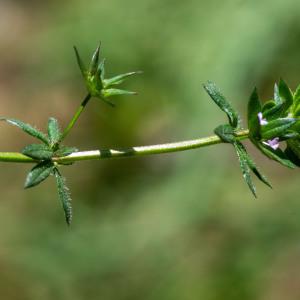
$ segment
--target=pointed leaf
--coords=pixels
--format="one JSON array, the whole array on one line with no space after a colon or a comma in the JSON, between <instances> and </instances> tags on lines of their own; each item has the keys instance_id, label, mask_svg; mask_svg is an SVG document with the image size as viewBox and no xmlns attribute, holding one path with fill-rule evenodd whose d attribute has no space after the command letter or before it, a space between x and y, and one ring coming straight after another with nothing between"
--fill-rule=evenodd
<instances>
[{"instance_id":1,"label":"pointed leaf","mask_svg":"<svg viewBox=\"0 0 300 300\"><path fill-rule=\"evenodd\" d=\"M96 75L101 77L99 78L103 81L104 81L105 75L105 59L104 59L99 63L98 67L97 72L98 75Z\"/></svg>"},{"instance_id":2,"label":"pointed leaf","mask_svg":"<svg viewBox=\"0 0 300 300\"><path fill-rule=\"evenodd\" d=\"M299 133L291 130L288 130L282 137L281 135L280 141L284 141L292 139L295 139L300 137Z\"/></svg>"},{"instance_id":3,"label":"pointed leaf","mask_svg":"<svg viewBox=\"0 0 300 300\"><path fill-rule=\"evenodd\" d=\"M123 90L117 89L104 89L106 90L102 90L102 94L104 98L111 97L111 96L126 95L136 95L137 93L135 92Z\"/></svg>"},{"instance_id":4,"label":"pointed leaf","mask_svg":"<svg viewBox=\"0 0 300 300\"><path fill-rule=\"evenodd\" d=\"M283 79L280 79L279 86L279 92L280 96L284 103L284 110L282 115L284 114L293 103L293 96L291 91L286 83Z\"/></svg>"},{"instance_id":5,"label":"pointed leaf","mask_svg":"<svg viewBox=\"0 0 300 300\"><path fill-rule=\"evenodd\" d=\"M115 77L108 79L103 80L105 88L106 87L108 87L112 85L116 85L121 83L127 78L137 74L141 74L143 72L139 71L135 71L137 72L131 72L115 76Z\"/></svg>"},{"instance_id":6,"label":"pointed leaf","mask_svg":"<svg viewBox=\"0 0 300 300\"><path fill-rule=\"evenodd\" d=\"M296 139L291 139L287 141L287 148L289 148L294 154L298 159L299 161L300 159L300 139L298 138L294 138Z\"/></svg>"},{"instance_id":7,"label":"pointed leaf","mask_svg":"<svg viewBox=\"0 0 300 300\"><path fill-rule=\"evenodd\" d=\"M293 105L295 111L299 106L300 109L299 104L300 106L300 85L299 85L296 90L294 94L294 103Z\"/></svg>"},{"instance_id":8,"label":"pointed leaf","mask_svg":"<svg viewBox=\"0 0 300 300\"><path fill-rule=\"evenodd\" d=\"M271 188L272 188L272 186L265 175L261 174L259 170L253 161L251 159L249 160L248 161L248 165L252 171L256 176L258 179Z\"/></svg>"},{"instance_id":9,"label":"pointed leaf","mask_svg":"<svg viewBox=\"0 0 300 300\"><path fill-rule=\"evenodd\" d=\"M98 98L107 104L112 107L113 107L117 106L113 103L109 101L103 97Z\"/></svg>"},{"instance_id":10,"label":"pointed leaf","mask_svg":"<svg viewBox=\"0 0 300 300\"><path fill-rule=\"evenodd\" d=\"M265 110L263 110L263 117L269 120L269 121L277 119L283 114L284 107L284 103L283 103L276 105L269 108Z\"/></svg>"},{"instance_id":11,"label":"pointed leaf","mask_svg":"<svg viewBox=\"0 0 300 300\"><path fill-rule=\"evenodd\" d=\"M237 143L240 149L243 151L245 159L246 159L249 167L252 171L257 177L257 178L271 188L272 188L271 184L268 181L266 177L262 174L261 174L256 165L247 152L246 148L244 146L241 142L237 141Z\"/></svg>"},{"instance_id":12,"label":"pointed leaf","mask_svg":"<svg viewBox=\"0 0 300 300\"><path fill-rule=\"evenodd\" d=\"M61 137L61 132L59 127L58 122L55 118L49 118L48 125L48 134L50 141L51 145L56 145L54 144L58 143Z\"/></svg>"},{"instance_id":13,"label":"pointed leaf","mask_svg":"<svg viewBox=\"0 0 300 300\"><path fill-rule=\"evenodd\" d=\"M95 75L96 74L99 62L100 52L100 44L99 44L94 53L92 57L89 69L89 72L93 75Z\"/></svg>"},{"instance_id":14,"label":"pointed leaf","mask_svg":"<svg viewBox=\"0 0 300 300\"><path fill-rule=\"evenodd\" d=\"M289 131L296 132L300 134L300 118L294 118L296 119L296 123L293 125L291 127L288 131L289 133Z\"/></svg>"},{"instance_id":15,"label":"pointed leaf","mask_svg":"<svg viewBox=\"0 0 300 300\"><path fill-rule=\"evenodd\" d=\"M81 58L77 49L75 45L74 48L74 49L78 65L84 78L86 78L87 74L87 70L84 63Z\"/></svg>"},{"instance_id":16,"label":"pointed leaf","mask_svg":"<svg viewBox=\"0 0 300 300\"><path fill-rule=\"evenodd\" d=\"M235 111L231 105L223 95L214 83L210 81L207 82L207 83L203 85L204 88L212 99L220 108L222 110L227 114L229 121L230 125L231 125L235 128L239 127L240 119L238 113Z\"/></svg>"},{"instance_id":17,"label":"pointed leaf","mask_svg":"<svg viewBox=\"0 0 300 300\"><path fill-rule=\"evenodd\" d=\"M276 161L285 166L289 168L295 168L295 165L289 159L281 149L279 148L275 150L268 146L261 143L257 143L256 145L261 152L271 159Z\"/></svg>"},{"instance_id":18,"label":"pointed leaf","mask_svg":"<svg viewBox=\"0 0 300 300\"><path fill-rule=\"evenodd\" d=\"M289 128L297 122L297 119L289 118L279 118L281 119L274 120L265 125L261 126L261 134L262 138L267 140L272 139L276 137L280 137L286 133Z\"/></svg>"},{"instance_id":19,"label":"pointed leaf","mask_svg":"<svg viewBox=\"0 0 300 300\"><path fill-rule=\"evenodd\" d=\"M70 225L72 220L72 210L70 193L68 187L67 187L65 182L65 178L63 177L62 176L57 168L56 169L55 167L54 172L56 179L59 197L61 201L65 216L66 221L68 225Z\"/></svg>"},{"instance_id":20,"label":"pointed leaf","mask_svg":"<svg viewBox=\"0 0 300 300\"><path fill-rule=\"evenodd\" d=\"M40 140L46 144L49 144L49 141L46 135L37 129L30 125L23 122L19 120L7 118L0 118L0 121L5 121L12 125L16 126L21 129L28 134Z\"/></svg>"},{"instance_id":21,"label":"pointed leaf","mask_svg":"<svg viewBox=\"0 0 300 300\"><path fill-rule=\"evenodd\" d=\"M271 109L275 106L276 106L275 102L272 100L268 100L270 101L267 101L263 104L261 112L262 111L264 115L265 111L267 111Z\"/></svg>"},{"instance_id":22,"label":"pointed leaf","mask_svg":"<svg viewBox=\"0 0 300 300\"><path fill-rule=\"evenodd\" d=\"M259 122L258 115L262 110L262 106L256 89L255 87L249 99L248 104L247 116L250 138L260 138L260 134L259 130L260 126Z\"/></svg>"},{"instance_id":23,"label":"pointed leaf","mask_svg":"<svg viewBox=\"0 0 300 300\"><path fill-rule=\"evenodd\" d=\"M300 116L300 104L296 109L294 115L294 116L299 118Z\"/></svg>"},{"instance_id":24,"label":"pointed leaf","mask_svg":"<svg viewBox=\"0 0 300 300\"><path fill-rule=\"evenodd\" d=\"M25 183L25 188L29 188L37 185L46 179L51 173L53 169L53 163L51 162L45 161L38 164L31 170L27 176Z\"/></svg>"},{"instance_id":25,"label":"pointed leaf","mask_svg":"<svg viewBox=\"0 0 300 300\"><path fill-rule=\"evenodd\" d=\"M300 167L300 157L299 152L300 150L299 146L300 142L298 140L298 145L296 145L290 144L288 141L288 146L285 150L285 154L296 166ZM293 147L296 146L296 148Z\"/></svg>"},{"instance_id":26,"label":"pointed leaf","mask_svg":"<svg viewBox=\"0 0 300 300\"><path fill-rule=\"evenodd\" d=\"M256 189L253 182L251 178L249 164L248 166L248 161L245 155L245 153L243 147L241 147L241 143L234 143L234 146L236 150L239 160L243 176L248 186L255 197L257 197L256 193Z\"/></svg>"},{"instance_id":27,"label":"pointed leaf","mask_svg":"<svg viewBox=\"0 0 300 300\"><path fill-rule=\"evenodd\" d=\"M279 105L283 103L283 102L280 96L278 85L275 83L274 88L274 100L276 105Z\"/></svg>"},{"instance_id":28,"label":"pointed leaf","mask_svg":"<svg viewBox=\"0 0 300 300\"><path fill-rule=\"evenodd\" d=\"M21 152L25 155L30 157L34 159L41 160L49 160L51 159L53 155L53 151L47 145L43 144L30 144L23 148Z\"/></svg>"},{"instance_id":29,"label":"pointed leaf","mask_svg":"<svg viewBox=\"0 0 300 300\"><path fill-rule=\"evenodd\" d=\"M54 154L54 156L58 157L62 157L67 156L73 153L78 151L78 149L74 147L61 146Z\"/></svg>"},{"instance_id":30,"label":"pointed leaf","mask_svg":"<svg viewBox=\"0 0 300 300\"><path fill-rule=\"evenodd\" d=\"M222 141L226 143L231 143L235 142L236 138L234 135L234 130L232 126L228 124L224 124L226 125L221 125L216 128L215 127L214 133L218 136L219 136Z\"/></svg>"}]
</instances>

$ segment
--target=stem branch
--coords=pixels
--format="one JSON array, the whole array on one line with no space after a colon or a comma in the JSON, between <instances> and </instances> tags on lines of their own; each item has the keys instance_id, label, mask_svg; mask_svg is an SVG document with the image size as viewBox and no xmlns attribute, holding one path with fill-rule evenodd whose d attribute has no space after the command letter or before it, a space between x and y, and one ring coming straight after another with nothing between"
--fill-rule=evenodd
<instances>
[{"instance_id":1,"label":"stem branch","mask_svg":"<svg viewBox=\"0 0 300 300\"><path fill-rule=\"evenodd\" d=\"M91 98L91 96L92 95L88 94L87 95L82 102L80 106L76 112L72 119L64 131L60 140L60 141L64 140L64 139L68 134L73 127L76 122L80 116L83 111L85 107L88 103Z\"/></svg>"},{"instance_id":2,"label":"stem branch","mask_svg":"<svg viewBox=\"0 0 300 300\"><path fill-rule=\"evenodd\" d=\"M55 162L63 164L68 163L85 160L95 160L113 158L148 155L159 154L183 151L204 147L211 145L222 143L222 140L218 136L214 135L208 137L192 140L170 143L156 145L144 146L140 146L127 148L105 149L96 150L90 151L86 151L76 152L64 157L55 158L51 159ZM20 153L10 152L0 152L0 162L7 162L32 163L36 162L36 160L30 158ZM235 135L239 140L243 140L248 138L249 130L239 130ZM74 124L76 120L72 123Z\"/></svg>"}]
</instances>

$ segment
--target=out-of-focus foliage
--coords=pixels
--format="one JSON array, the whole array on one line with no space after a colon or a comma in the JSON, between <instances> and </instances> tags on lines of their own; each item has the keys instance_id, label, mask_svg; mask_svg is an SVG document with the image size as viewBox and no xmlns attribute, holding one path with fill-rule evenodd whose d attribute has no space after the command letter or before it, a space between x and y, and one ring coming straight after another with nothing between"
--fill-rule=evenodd
<instances>
[{"instance_id":1,"label":"out-of-focus foliage","mask_svg":"<svg viewBox=\"0 0 300 300\"><path fill-rule=\"evenodd\" d=\"M0 290L2 299L65 299L146 299L180 300L184 299L229 300L242 299L300 299L298 279L300 275L299 252L300 225L299 176L297 171L287 170L262 157L254 148L248 148L273 182L276 192L261 187L258 200L254 200L240 177L238 164L230 148L216 146L188 152L142 158L80 163L63 171L76 198L73 205L77 219L70 229L66 228L56 196L54 178L33 190L23 191L20 187L30 166L1 164L0 243ZM66 142L83 150L102 147L129 146L172 141L208 135L225 118L206 96L200 85L210 78L217 83L239 111L244 111L244 126L247 100L254 85L258 87L263 99L271 98L274 82L282 75L294 90L299 80L300 2L295 0L162 1L158 0L22 1L0 0L0 85L1 115L13 116L26 122L33 120L42 129L49 116L55 117L65 125L86 93L71 49L74 44L80 46L82 56L87 57L101 39L109 76L132 70L143 70L144 74L125 87L139 91L139 96L117 98L115 109L100 102L92 102ZM0 126L0 151L18 151L31 141L16 129L4 125Z\"/></svg>"}]
</instances>

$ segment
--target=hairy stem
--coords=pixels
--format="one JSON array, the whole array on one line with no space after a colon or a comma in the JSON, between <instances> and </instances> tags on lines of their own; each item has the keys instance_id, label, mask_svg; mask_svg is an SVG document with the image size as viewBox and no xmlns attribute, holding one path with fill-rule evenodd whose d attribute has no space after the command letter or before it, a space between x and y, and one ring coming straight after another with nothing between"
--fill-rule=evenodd
<instances>
[{"instance_id":1,"label":"hairy stem","mask_svg":"<svg viewBox=\"0 0 300 300\"><path fill-rule=\"evenodd\" d=\"M171 143L155 145L145 146L141 146L126 148L104 149L89 151L84 151L73 153L67 156L58 158L51 159L59 164L62 164L86 160L95 160L112 158L129 157L167 153L183 151L204 147L211 145L222 143L222 140L218 136L214 135L208 137L192 140ZM32 163L36 161L20 153L8 152L0 152L0 161L7 162ZM249 130L241 130L236 133L236 137L240 140L247 139L249 134Z\"/></svg>"},{"instance_id":2,"label":"hairy stem","mask_svg":"<svg viewBox=\"0 0 300 300\"><path fill-rule=\"evenodd\" d=\"M70 122L64 131L60 140L61 141L65 139L65 138L73 127L83 111L85 107L88 103L91 98L91 96L89 93L84 99Z\"/></svg>"}]
</instances>

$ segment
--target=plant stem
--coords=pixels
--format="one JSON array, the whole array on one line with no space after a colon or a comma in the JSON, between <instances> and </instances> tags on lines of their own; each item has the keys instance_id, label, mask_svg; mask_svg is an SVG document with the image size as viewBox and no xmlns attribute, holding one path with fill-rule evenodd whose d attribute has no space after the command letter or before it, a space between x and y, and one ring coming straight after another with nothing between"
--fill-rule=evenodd
<instances>
[{"instance_id":1,"label":"plant stem","mask_svg":"<svg viewBox=\"0 0 300 300\"><path fill-rule=\"evenodd\" d=\"M76 112L72 119L64 131L60 140L60 142L65 139L65 138L73 127L76 122L80 116L83 111L85 107L88 103L91 98L91 96L92 95L88 94L87 95L82 102L80 106Z\"/></svg>"},{"instance_id":2,"label":"plant stem","mask_svg":"<svg viewBox=\"0 0 300 300\"><path fill-rule=\"evenodd\" d=\"M222 140L218 136L214 135L208 137L192 140L171 143L155 145L146 146L142 146L127 148L103 149L90 151L86 151L76 152L64 157L54 158L52 160L57 163L62 164L86 160L95 160L113 158L148 155L159 154L183 151L204 147L216 144L222 143ZM20 153L8 152L0 152L0 161L7 162L32 163L36 161ZM241 130L236 133L236 137L240 140L247 139L249 134L249 130Z\"/></svg>"}]
</instances>

